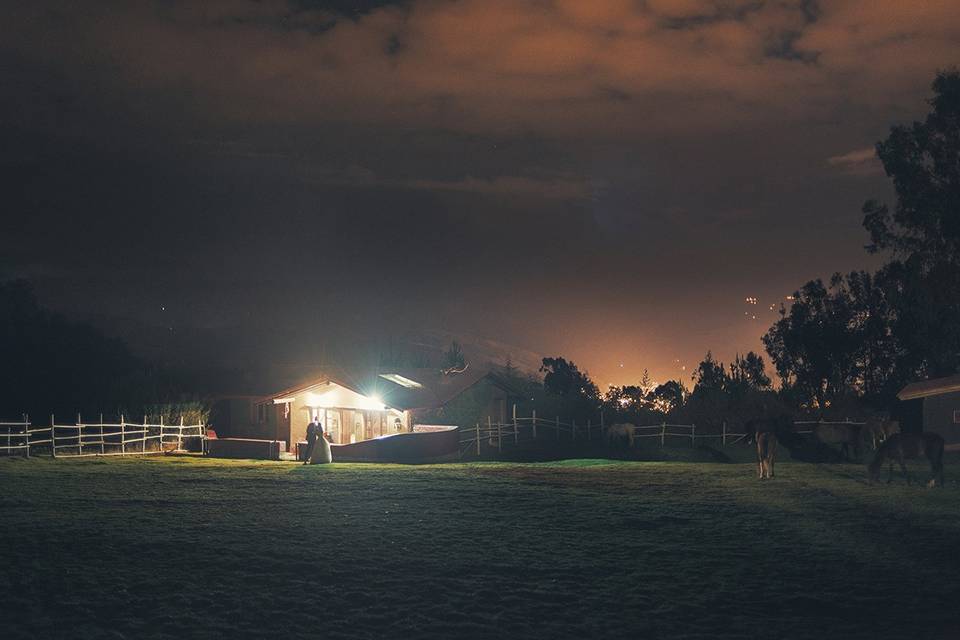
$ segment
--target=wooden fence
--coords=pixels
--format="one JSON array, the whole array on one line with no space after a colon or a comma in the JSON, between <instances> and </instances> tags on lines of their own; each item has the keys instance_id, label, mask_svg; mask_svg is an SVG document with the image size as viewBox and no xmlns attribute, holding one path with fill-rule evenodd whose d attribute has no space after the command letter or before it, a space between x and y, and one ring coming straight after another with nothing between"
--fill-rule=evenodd
<instances>
[{"instance_id":1,"label":"wooden fence","mask_svg":"<svg viewBox=\"0 0 960 640\"><path fill-rule=\"evenodd\" d=\"M462 457L471 453L482 455L485 443L488 450L495 449L500 452L507 446L535 440L554 441L604 441L608 435L609 425L605 425L602 415L597 423L590 420L578 424L576 420L564 421L559 417L551 419L538 417L535 411L528 417L519 417L514 404L511 420L503 423L494 422L490 416L485 423L480 422L471 427L461 428L460 453ZM690 446L695 446L697 439L706 438L721 438L725 445L727 440L741 434L726 433L725 427L721 434L696 433L696 425L685 425L665 423L655 425L631 426L632 438L654 437L659 439L660 446L665 446L668 438L689 440Z\"/></svg>"},{"instance_id":2,"label":"wooden fence","mask_svg":"<svg viewBox=\"0 0 960 640\"><path fill-rule=\"evenodd\" d=\"M490 416L485 423L480 422L471 427L461 428L460 457L470 454L482 455L485 444L488 451L502 452L505 445L509 446L540 439L557 441L594 440L606 440L611 426L604 424L603 417L596 423L589 421L579 424L574 420L566 422L557 417L553 419L538 417L535 411L528 417L519 417L514 404L511 419L505 423L494 422ZM725 446L738 443L746 437L746 433L729 431L725 420L719 432L698 432L695 424L675 424L664 422L652 425L628 426L630 440L641 438L655 438L661 447L678 440L694 448L698 442L712 442ZM848 419L841 422L813 421L798 421L793 423L795 434L812 434L815 425L864 425L865 423ZM628 434L622 430L619 435L623 437Z\"/></svg>"},{"instance_id":3,"label":"wooden fence","mask_svg":"<svg viewBox=\"0 0 960 640\"><path fill-rule=\"evenodd\" d=\"M57 457L118 456L153 454L188 451L185 447L191 443L196 443L195 452L205 452L206 429L204 424L184 425L182 418L178 424L150 423L145 419L138 423L127 421L123 415L116 423L104 422L102 416L96 423L87 423L78 418L75 424L58 424L52 415L48 426L34 426L27 417L19 422L0 422L0 455L29 455L45 454Z\"/></svg>"}]
</instances>

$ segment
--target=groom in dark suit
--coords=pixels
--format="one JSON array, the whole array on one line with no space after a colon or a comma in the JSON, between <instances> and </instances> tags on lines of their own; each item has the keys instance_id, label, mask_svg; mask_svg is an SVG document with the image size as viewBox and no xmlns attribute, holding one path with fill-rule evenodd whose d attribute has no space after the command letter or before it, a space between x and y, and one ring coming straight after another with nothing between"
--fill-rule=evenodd
<instances>
[{"instance_id":1,"label":"groom in dark suit","mask_svg":"<svg viewBox=\"0 0 960 640\"><path fill-rule=\"evenodd\" d=\"M309 463L314 452L317 443L320 437L323 437L323 427L319 420L319 417L314 417L308 425L306 432L307 444L303 464L305 465Z\"/></svg>"}]
</instances>

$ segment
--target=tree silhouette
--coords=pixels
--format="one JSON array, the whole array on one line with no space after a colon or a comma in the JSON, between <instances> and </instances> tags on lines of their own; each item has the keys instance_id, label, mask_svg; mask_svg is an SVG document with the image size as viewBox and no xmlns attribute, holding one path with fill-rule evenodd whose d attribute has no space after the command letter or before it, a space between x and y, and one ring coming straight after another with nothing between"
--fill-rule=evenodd
<instances>
[{"instance_id":1,"label":"tree silhouette","mask_svg":"<svg viewBox=\"0 0 960 640\"><path fill-rule=\"evenodd\" d=\"M933 109L924 122L915 122L909 126L893 126L887 139L877 144L877 152L887 174L893 181L897 198L893 211L885 204L870 199L864 206L864 225L871 237L870 251L891 250L896 258L915 260L927 266L960 262L960 73L953 71L939 73L932 85L934 97L929 101Z\"/></svg>"},{"instance_id":2,"label":"tree silhouette","mask_svg":"<svg viewBox=\"0 0 960 640\"><path fill-rule=\"evenodd\" d=\"M581 372L573 362L560 357L553 358L543 358L539 371L544 374L543 386L547 393L559 397L562 411L573 418L583 420L593 418L599 409L601 397L598 388L585 372Z\"/></svg>"},{"instance_id":3,"label":"tree silhouette","mask_svg":"<svg viewBox=\"0 0 960 640\"><path fill-rule=\"evenodd\" d=\"M466 368L467 364L464 353L460 344L455 339L444 353L443 358L443 370L449 372L459 371Z\"/></svg>"},{"instance_id":4,"label":"tree silhouette","mask_svg":"<svg viewBox=\"0 0 960 640\"><path fill-rule=\"evenodd\" d=\"M877 144L877 153L896 191L896 205L892 208L873 199L863 205L863 225L870 235L869 252L886 252L890 260L874 274L858 270L845 276L835 274L827 287L819 280L809 282L795 294L795 300L762 339L788 394L802 404L824 405L852 392L879 406L889 405L904 383L918 378L954 374L960 367L960 74L954 71L939 73L933 83L932 110L923 122L891 127L889 136Z\"/></svg>"}]
</instances>

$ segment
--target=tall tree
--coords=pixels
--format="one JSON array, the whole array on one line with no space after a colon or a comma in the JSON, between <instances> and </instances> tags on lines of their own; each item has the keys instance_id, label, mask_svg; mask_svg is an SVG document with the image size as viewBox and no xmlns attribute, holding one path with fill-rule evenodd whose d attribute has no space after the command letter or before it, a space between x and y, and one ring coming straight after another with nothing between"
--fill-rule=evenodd
<instances>
[{"instance_id":1,"label":"tall tree","mask_svg":"<svg viewBox=\"0 0 960 640\"><path fill-rule=\"evenodd\" d=\"M458 341L454 340L443 354L443 367L444 371L449 372L457 371L465 369L467 365L466 359L462 347Z\"/></svg>"},{"instance_id":2,"label":"tall tree","mask_svg":"<svg viewBox=\"0 0 960 640\"><path fill-rule=\"evenodd\" d=\"M833 277L828 288L819 281L808 282L795 296L794 302L762 339L787 390L800 402L822 405L850 390L881 406L891 401L904 382L921 377L953 374L960 368L960 74L954 71L938 74L933 84L932 110L924 122L892 127L888 137L877 144L877 154L894 186L897 200L894 207L870 199L863 207L863 224L870 235L869 252L886 252L890 259L875 275L860 271Z\"/></svg>"},{"instance_id":3,"label":"tall tree","mask_svg":"<svg viewBox=\"0 0 960 640\"><path fill-rule=\"evenodd\" d=\"M909 126L893 126L887 139L877 144L877 152L887 174L893 181L897 199L894 208L870 199L864 206L864 225L871 237L870 252L887 251L892 259L877 276L883 280L892 309L890 327L893 338L900 344L895 366L898 378L947 375L957 372L960 367L960 73L953 71L939 73L933 83L932 110L923 122L915 122Z\"/></svg>"},{"instance_id":4,"label":"tall tree","mask_svg":"<svg viewBox=\"0 0 960 640\"><path fill-rule=\"evenodd\" d=\"M723 363L714 359L711 351L708 351L704 358L699 364L692 376L692 380L695 382L694 393L698 391L716 391L721 392L725 391L729 378Z\"/></svg>"},{"instance_id":5,"label":"tall tree","mask_svg":"<svg viewBox=\"0 0 960 640\"><path fill-rule=\"evenodd\" d=\"M650 394L652 399L653 409L664 414L668 414L682 407L687 396L687 392L681 381L671 380L657 386Z\"/></svg>"},{"instance_id":6,"label":"tall tree","mask_svg":"<svg viewBox=\"0 0 960 640\"><path fill-rule=\"evenodd\" d=\"M764 344L784 385L795 389L801 399L818 407L824 407L830 399L843 393L855 376L853 370L856 346L853 342L850 330L851 313L841 274L835 274L828 289L820 279L809 282L793 295L794 300L789 310L781 309L781 317L762 338Z\"/></svg>"},{"instance_id":7,"label":"tall tree","mask_svg":"<svg viewBox=\"0 0 960 640\"><path fill-rule=\"evenodd\" d=\"M870 199L864 206L864 225L871 235L870 251L890 250L896 258L916 261L928 267L943 263L957 264L960 260L960 73L953 71L938 74L932 85L934 96L930 101L932 111L923 122L915 122L909 126L893 126L887 139L877 144L877 153L888 176L893 180L898 202L892 210L886 205Z\"/></svg>"},{"instance_id":8,"label":"tall tree","mask_svg":"<svg viewBox=\"0 0 960 640\"><path fill-rule=\"evenodd\" d=\"M736 392L743 394L750 390L765 390L770 388L771 380L766 373L763 357L751 351L742 357L738 353L730 367L730 384Z\"/></svg>"},{"instance_id":9,"label":"tall tree","mask_svg":"<svg viewBox=\"0 0 960 640\"><path fill-rule=\"evenodd\" d=\"M562 410L573 417L584 420L593 417L600 407L601 395L595 383L590 379L588 374L579 370L576 364L561 357L543 358L539 371L544 374L543 386L547 393L560 398Z\"/></svg>"}]
</instances>

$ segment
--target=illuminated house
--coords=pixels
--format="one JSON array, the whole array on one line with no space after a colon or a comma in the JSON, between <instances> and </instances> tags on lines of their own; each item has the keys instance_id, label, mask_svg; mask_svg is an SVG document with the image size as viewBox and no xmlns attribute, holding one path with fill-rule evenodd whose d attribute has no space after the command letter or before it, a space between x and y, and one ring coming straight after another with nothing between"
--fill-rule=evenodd
<instances>
[{"instance_id":1,"label":"illuminated house","mask_svg":"<svg viewBox=\"0 0 960 640\"><path fill-rule=\"evenodd\" d=\"M295 451L296 443L305 440L306 428L312 418L319 418L332 443L344 445L401 433L428 430L434 425L451 425L464 426L489 417L494 421L505 421L509 404L518 396L504 377L488 369L467 367L464 371L446 372L435 369L393 370L358 374L339 370L327 371L301 384L276 393L255 403L255 423L247 434L252 437L283 441L288 452Z\"/></svg>"}]
</instances>

